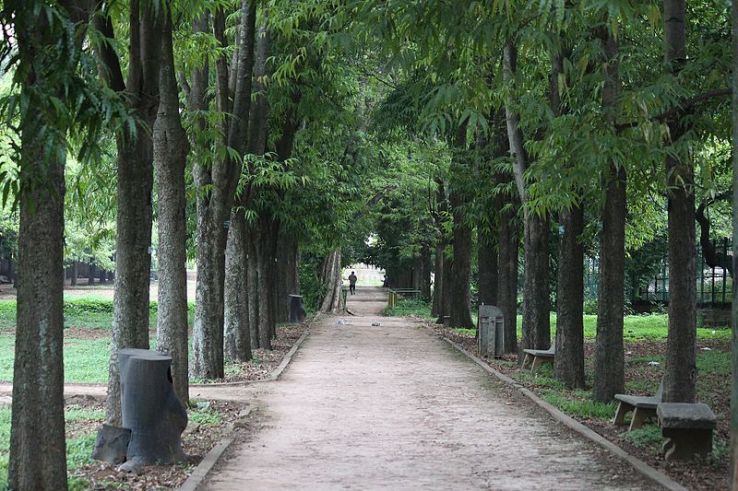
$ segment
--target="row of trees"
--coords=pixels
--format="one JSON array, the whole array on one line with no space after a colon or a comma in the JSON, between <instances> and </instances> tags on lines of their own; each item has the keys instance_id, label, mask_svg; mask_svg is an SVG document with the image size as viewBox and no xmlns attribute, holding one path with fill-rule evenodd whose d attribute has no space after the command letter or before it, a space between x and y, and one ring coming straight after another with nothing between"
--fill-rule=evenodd
<instances>
[{"instance_id":1,"label":"row of trees","mask_svg":"<svg viewBox=\"0 0 738 491\"><path fill-rule=\"evenodd\" d=\"M172 353L175 390L186 402L188 377L222 378L224 356L245 361L254 346L268 349L287 293L297 289L297 251L310 251L311 276L322 275L325 311L336 308L341 259L355 256L368 232L376 228L381 246L415 262L418 286L428 293L427 272L435 271L434 312L457 326L470 326L470 282L476 236L480 302L499 304L508 320L516 318L519 245L524 244L523 348L547 348L550 343L550 229L558 230L556 373L568 386L583 386L582 291L583 237L597 237L601 263L594 399L607 400L623 388L623 299L626 245L642 245L657 235L652 219L664 214L672 279L665 398L676 402L695 399L695 199L713 199L726 180L724 155L731 146L728 97L732 42L726 4L704 0L485 2L206 0L195 2L132 0L126 3L65 0L56 2L4 1L3 65L15 82L2 107L14 153L3 183L19 204L18 317L10 472L11 488L59 488L65 480L62 384L62 273L64 254L65 170L68 152L93 176L97 167L117 189L101 194L101 212L115 209L115 300L107 418L114 424L120 420L117 349L149 346L149 281L153 216L158 224L159 283L158 348ZM188 363L185 266L188 254L195 257L198 271L192 360ZM514 322L508 322L507 351L518 351Z\"/></svg>"},{"instance_id":2,"label":"row of trees","mask_svg":"<svg viewBox=\"0 0 738 491\"><path fill-rule=\"evenodd\" d=\"M115 296L107 408L109 423L120 424L120 395L117 354L122 347L149 348L149 291L153 223L158 225L159 292L156 348L172 354L174 388L181 399L188 402L188 377L223 378L225 356L237 361L250 360L252 348L270 349L277 319L286 318L287 294L298 292L298 247L306 247L340 265L340 244L357 224L366 205L361 184L371 166L362 153L365 143L362 128L367 102L360 97L360 86L370 92L373 85L360 77L362 63L342 37L336 6L322 3L248 0L187 2L135 0L125 3L72 0L56 2L3 2L3 67L14 83L4 99L3 116L11 131L4 138L15 152L2 173L7 196L16 197L20 218L18 241L18 317L9 480L12 489L62 489L66 480L63 409L62 328L62 286L65 240L74 229L65 226L65 186L70 185L81 198L72 203L106 224L114 211ZM191 358L188 349L186 270L189 253L197 263L196 308ZM340 277L338 266L324 280L334 286Z\"/></svg>"},{"instance_id":3,"label":"row of trees","mask_svg":"<svg viewBox=\"0 0 738 491\"><path fill-rule=\"evenodd\" d=\"M662 235L667 238L670 302L664 390L665 401L694 402L696 381L696 228L699 223L703 246L709 243L711 223L704 210L728 194L734 178L727 160L736 142L731 139L730 73L735 66L730 7L726 2L666 0L639 2L425 2L421 5L400 1L364 2L357 8L370 36L382 39L382 50L392 55L393 92L385 101L384 121L417 138L443 141L449 166L431 174L426 186L421 220L412 220L384 209L378 249L371 252L390 268L411 269L422 276L435 248L434 314L449 317L451 325L471 327L469 284L476 231L479 302L499 304L506 317L508 352L516 352L515 322L519 240L523 248L523 316L521 348L547 349L552 341L549 322L550 298L556 298L557 322L555 375L569 387L584 387L583 312L583 268L585 247L594 243L599 261L598 314L593 399L607 402L624 389L623 327L626 255ZM733 266L706 250L707 262L732 270ZM399 197L406 207L418 207L413 198ZM551 262L556 262L558 279L551 282ZM420 287L428 280L403 279ZM552 249L559 254L555 261L549 260ZM553 282L558 290L552 295L548 288Z\"/></svg>"}]
</instances>

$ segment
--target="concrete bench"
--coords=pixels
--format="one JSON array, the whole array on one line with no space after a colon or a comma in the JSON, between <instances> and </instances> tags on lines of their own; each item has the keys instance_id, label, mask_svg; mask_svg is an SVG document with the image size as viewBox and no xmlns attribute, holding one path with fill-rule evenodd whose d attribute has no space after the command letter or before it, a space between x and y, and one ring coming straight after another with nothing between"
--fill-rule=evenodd
<instances>
[{"instance_id":1,"label":"concrete bench","mask_svg":"<svg viewBox=\"0 0 738 491\"><path fill-rule=\"evenodd\" d=\"M633 412L628 432L640 428L650 418L655 418L657 406L662 401L663 387L663 382L659 387L655 396L636 396L625 394L616 394L615 399L619 402L613 422L616 425L621 426L625 424L625 415L629 412Z\"/></svg>"},{"instance_id":2,"label":"concrete bench","mask_svg":"<svg viewBox=\"0 0 738 491\"><path fill-rule=\"evenodd\" d=\"M555 356L555 346L547 350L523 349L525 355L523 361L522 368L526 368L530 365L531 372L535 372L538 367L545 363L553 364Z\"/></svg>"},{"instance_id":3,"label":"concrete bench","mask_svg":"<svg viewBox=\"0 0 738 491\"><path fill-rule=\"evenodd\" d=\"M712 410L704 403L660 403L656 409L659 425L662 430L662 434L666 439L662 448L666 460L680 460L689 459L695 456L708 456L712 451L712 436L716 423L716 417Z\"/></svg>"}]
</instances>

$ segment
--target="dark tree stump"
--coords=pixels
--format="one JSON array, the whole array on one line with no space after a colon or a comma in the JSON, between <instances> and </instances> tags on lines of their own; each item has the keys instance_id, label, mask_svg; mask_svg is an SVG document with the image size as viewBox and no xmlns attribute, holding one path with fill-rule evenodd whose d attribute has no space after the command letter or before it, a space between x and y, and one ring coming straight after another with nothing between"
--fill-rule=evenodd
<instances>
[{"instance_id":1,"label":"dark tree stump","mask_svg":"<svg viewBox=\"0 0 738 491\"><path fill-rule=\"evenodd\" d=\"M92 458L98 460L108 462L115 465L121 464L126 461L128 447L131 436L131 430L126 428L121 428L106 424L103 424L98 430L96 443L92 454Z\"/></svg>"},{"instance_id":2,"label":"dark tree stump","mask_svg":"<svg viewBox=\"0 0 738 491\"><path fill-rule=\"evenodd\" d=\"M131 440L128 446L127 459L131 466L154 464L169 464L184 460L185 456L181 448L181 435L187 424L187 416L185 408L174 392L171 374L171 357L154 351L139 349L122 349L119 353L122 419L123 427L131 429Z\"/></svg>"}]
</instances>

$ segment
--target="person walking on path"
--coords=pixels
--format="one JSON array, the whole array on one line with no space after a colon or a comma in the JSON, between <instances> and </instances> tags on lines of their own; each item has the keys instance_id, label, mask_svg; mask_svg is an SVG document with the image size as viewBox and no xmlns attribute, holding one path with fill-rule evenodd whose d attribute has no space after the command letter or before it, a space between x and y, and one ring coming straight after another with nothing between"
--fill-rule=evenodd
<instances>
[{"instance_id":1,"label":"person walking on path","mask_svg":"<svg viewBox=\"0 0 738 491\"><path fill-rule=\"evenodd\" d=\"M353 294L354 296L356 287L357 277L354 271L353 270L348 278L349 280L349 291L352 296Z\"/></svg>"}]
</instances>

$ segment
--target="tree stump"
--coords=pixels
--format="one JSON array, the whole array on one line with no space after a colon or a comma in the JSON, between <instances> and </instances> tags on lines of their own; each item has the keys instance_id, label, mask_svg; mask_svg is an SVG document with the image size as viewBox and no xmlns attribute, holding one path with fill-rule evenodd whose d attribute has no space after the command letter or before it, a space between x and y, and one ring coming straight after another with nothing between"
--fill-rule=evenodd
<instances>
[{"instance_id":1,"label":"tree stump","mask_svg":"<svg viewBox=\"0 0 738 491\"><path fill-rule=\"evenodd\" d=\"M132 468L139 465L155 464L169 464L183 460L185 456L181 448L181 435L187 424L187 414L185 408L174 392L171 373L171 357L154 351L139 349L122 349L119 353L122 419L123 427L131 430L131 437L127 453L127 465Z\"/></svg>"},{"instance_id":2,"label":"tree stump","mask_svg":"<svg viewBox=\"0 0 738 491\"><path fill-rule=\"evenodd\" d=\"M98 429L97 440L91 458L111 463L115 465L121 464L126 461L128 447L131 436L131 430L126 428L121 428L106 424L104 424Z\"/></svg>"}]
</instances>

